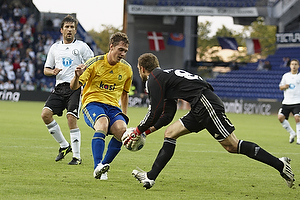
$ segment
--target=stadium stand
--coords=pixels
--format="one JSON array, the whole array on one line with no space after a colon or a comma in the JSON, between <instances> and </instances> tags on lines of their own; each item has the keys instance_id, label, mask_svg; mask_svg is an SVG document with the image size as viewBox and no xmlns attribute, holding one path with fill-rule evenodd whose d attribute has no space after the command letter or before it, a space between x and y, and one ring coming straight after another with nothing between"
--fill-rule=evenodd
<instances>
[{"instance_id":1,"label":"stadium stand","mask_svg":"<svg viewBox=\"0 0 300 200\"><path fill-rule=\"evenodd\" d=\"M216 7L254 7L256 4L256 0L243 0L245 1L237 0L157 0L156 5L159 6L197 6ZM141 0L129 0L130 4L141 5L146 5L152 3L153 3L153 1Z\"/></svg>"},{"instance_id":2,"label":"stadium stand","mask_svg":"<svg viewBox=\"0 0 300 200\"><path fill-rule=\"evenodd\" d=\"M32 13L32 8L35 8L31 1L10 1L0 0L0 71L0 90L19 90L26 91L39 90L48 92L52 90L55 84L55 77L51 77L43 75L43 68L46 58L48 50L53 43L60 39L61 35L59 31L47 26L40 17ZM97 54L101 51L79 23L76 38L86 41ZM15 17L16 10L18 11L19 15ZM51 21L52 19L48 18L44 21ZM40 14L38 10L36 11Z\"/></svg>"},{"instance_id":3,"label":"stadium stand","mask_svg":"<svg viewBox=\"0 0 300 200\"><path fill-rule=\"evenodd\" d=\"M229 98L262 99L275 99L279 101L283 100L283 92L279 90L279 83L283 74L291 70L289 67L280 67L281 62L283 57L288 57L298 59L300 59L300 54L299 56L300 48L298 47L292 47L288 48L278 48L274 55L268 56L266 60L270 61L272 66L272 70L266 71L256 71L257 66L259 62L253 63L248 63L246 66L242 67L238 70L231 71L225 74L220 74L215 78L208 78L207 80L214 88L216 93L222 98Z\"/></svg>"}]
</instances>

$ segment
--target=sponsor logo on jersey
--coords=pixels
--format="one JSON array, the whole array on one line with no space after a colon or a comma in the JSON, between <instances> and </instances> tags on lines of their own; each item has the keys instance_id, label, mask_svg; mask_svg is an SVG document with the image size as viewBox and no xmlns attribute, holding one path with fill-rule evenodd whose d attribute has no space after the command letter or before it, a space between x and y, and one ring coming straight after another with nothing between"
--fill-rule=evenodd
<instances>
[{"instance_id":1,"label":"sponsor logo on jersey","mask_svg":"<svg viewBox=\"0 0 300 200\"><path fill-rule=\"evenodd\" d=\"M64 67L70 67L73 61L71 58L62 58L62 63Z\"/></svg>"},{"instance_id":2,"label":"sponsor logo on jersey","mask_svg":"<svg viewBox=\"0 0 300 200\"><path fill-rule=\"evenodd\" d=\"M290 84L289 87L290 89L294 89L295 87L295 85L294 84Z\"/></svg>"},{"instance_id":3,"label":"sponsor logo on jersey","mask_svg":"<svg viewBox=\"0 0 300 200\"><path fill-rule=\"evenodd\" d=\"M116 84L111 85L105 84L101 81L100 86L98 86L102 89L105 89L110 91L114 91Z\"/></svg>"}]
</instances>

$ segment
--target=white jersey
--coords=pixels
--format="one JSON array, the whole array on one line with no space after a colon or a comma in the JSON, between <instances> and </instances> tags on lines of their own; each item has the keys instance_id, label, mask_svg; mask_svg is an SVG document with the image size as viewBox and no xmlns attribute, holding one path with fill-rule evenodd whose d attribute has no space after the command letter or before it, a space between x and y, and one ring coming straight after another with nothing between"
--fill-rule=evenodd
<instances>
[{"instance_id":1,"label":"white jersey","mask_svg":"<svg viewBox=\"0 0 300 200\"><path fill-rule=\"evenodd\" d=\"M44 67L53 69L56 68L63 69L56 76L56 85L60 84L61 83L66 82L70 83L73 78L75 74L74 72L76 68L79 64L85 63L90 58L94 57L94 54L87 44L82 41L76 40L73 41L73 42L69 44L65 44L61 41L54 43L49 50L46 61Z\"/></svg>"},{"instance_id":2,"label":"white jersey","mask_svg":"<svg viewBox=\"0 0 300 200\"><path fill-rule=\"evenodd\" d=\"M285 90L284 91L284 98L282 102L282 104L289 105L295 104L299 104L300 102L300 75L299 73L295 74L290 73L292 72L288 72L283 75L280 83L279 86L283 86L284 85L289 84L289 88Z\"/></svg>"}]
</instances>

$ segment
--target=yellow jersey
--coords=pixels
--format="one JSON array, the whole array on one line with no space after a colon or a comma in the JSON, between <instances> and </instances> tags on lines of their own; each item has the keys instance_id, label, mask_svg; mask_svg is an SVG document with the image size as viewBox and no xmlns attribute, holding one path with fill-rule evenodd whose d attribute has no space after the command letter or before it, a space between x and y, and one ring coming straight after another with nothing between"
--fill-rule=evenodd
<instances>
[{"instance_id":1,"label":"yellow jersey","mask_svg":"<svg viewBox=\"0 0 300 200\"><path fill-rule=\"evenodd\" d=\"M133 72L130 64L123 59L114 66L110 65L107 60L107 54L94 57L88 60L85 64L87 67L83 74L79 77L79 81L83 86L82 100L83 108L90 102L98 102L111 105L113 106L120 107L119 102L123 91L129 93L132 81Z\"/></svg>"}]
</instances>

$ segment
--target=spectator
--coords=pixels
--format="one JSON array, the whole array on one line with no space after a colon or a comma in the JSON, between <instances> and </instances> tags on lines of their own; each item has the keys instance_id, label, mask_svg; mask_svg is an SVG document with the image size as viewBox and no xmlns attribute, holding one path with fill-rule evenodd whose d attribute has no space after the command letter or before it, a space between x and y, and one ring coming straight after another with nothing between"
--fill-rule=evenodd
<instances>
[{"instance_id":1,"label":"spectator","mask_svg":"<svg viewBox=\"0 0 300 200\"><path fill-rule=\"evenodd\" d=\"M8 71L7 74L8 81L11 81L13 84L15 82L16 76L14 71L12 70L14 69L12 69Z\"/></svg>"},{"instance_id":2,"label":"spectator","mask_svg":"<svg viewBox=\"0 0 300 200\"><path fill-rule=\"evenodd\" d=\"M41 85L41 90L45 92L52 92L54 89L54 84L55 83L51 82L50 81L49 86L47 84L43 83Z\"/></svg>"},{"instance_id":3,"label":"spectator","mask_svg":"<svg viewBox=\"0 0 300 200\"><path fill-rule=\"evenodd\" d=\"M43 52L44 50L44 45L42 40L39 40L35 46L35 49L38 55L39 52Z\"/></svg>"},{"instance_id":4,"label":"spectator","mask_svg":"<svg viewBox=\"0 0 300 200\"><path fill-rule=\"evenodd\" d=\"M14 59L13 66L13 71L16 73L18 69L22 68L20 66L20 62L19 58L15 58L17 59Z\"/></svg>"},{"instance_id":5,"label":"spectator","mask_svg":"<svg viewBox=\"0 0 300 200\"><path fill-rule=\"evenodd\" d=\"M26 91L27 89L27 82L25 81L24 80L21 84L21 89L22 91Z\"/></svg>"},{"instance_id":6,"label":"spectator","mask_svg":"<svg viewBox=\"0 0 300 200\"><path fill-rule=\"evenodd\" d=\"M258 62L258 65L256 70L259 71L263 70L264 68L263 69L264 65L264 64L263 60L260 59Z\"/></svg>"},{"instance_id":7,"label":"spectator","mask_svg":"<svg viewBox=\"0 0 300 200\"><path fill-rule=\"evenodd\" d=\"M32 83L27 83L26 88L27 91L34 91L35 89L35 87L33 83L31 82Z\"/></svg>"},{"instance_id":8,"label":"spectator","mask_svg":"<svg viewBox=\"0 0 300 200\"><path fill-rule=\"evenodd\" d=\"M4 26L5 24L5 20L3 18L1 14L0 16L0 22L1 26Z\"/></svg>"},{"instance_id":9,"label":"spectator","mask_svg":"<svg viewBox=\"0 0 300 200\"><path fill-rule=\"evenodd\" d=\"M0 49L3 53L9 46L9 42L4 36L4 40L1 41L0 45Z\"/></svg>"},{"instance_id":10,"label":"spectator","mask_svg":"<svg viewBox=\"0 0 300 200\"><path fill-rule=\"evenodd\" d=\"M0 41L1 41L5 38L3 36L3 32L1 24L0 25Z\"/></svg>"},{"instance_id":11,"label":"spectator","mask_svg":"<svg viewBox=\"0 0 300 200\"><path fill-rule=\"evenodd\" d=\"M28 66L29 73L31 77L34 77L35 73L35 65L32 60L29 60L28 64L27 68Z\"/></svg>"},{"instance_id":12,"label":"spectator","mask_svg":"<svg viewBox=\"0 0 300 200\"><path fill-rule=\"evenodd\" d=\"M272 69L272 65L271 64L267 59L264 63L264 67L263 65L264 70L268 71Z\"/></svg>"},{"instance_id":13,"label":"spectator","mask_svg":"<svg viewBox=\"0 0 300 200\"><path fill-rule=\"evenodd\" d=\"M28 17L27 22L31 27L34 27L36 22L36 20L34 14L32 14Z\"/></svg>"},{"instance_id":14,"label":"spectator","mask_svg":"<svg viewBox=\"0 0 300 200\"><path fill-rule=\"evenodd\" d=\"M3 17L5 19L9 17L9 9L8 5L6 1L4 1L1 6L1 14Z\"/></svg>"},{"instance_id":15,"label":"spectator","mask_svg":"<svg viewBox=\"0 0 300 200\"><path fill-rule=\"evenodd\" d=\"M12 35L15 29L15 24L12 18L10 17L7 22L7 27L9 36L13 36Z\"/></svg>"},{"instance_id":16,"label":"spectator","mask_svg":"<svg viewBox=\"0 0 300 200\"><path fill-rule=\"evenodd\" d=\"M280 67L289 67L290 65L290 58L288 57L283 57L282 60L282 64L281 62Z\"/></svg>"},{"instance_id":17,"label":"spectator","mask_svg":"<svg viewBox=\"0 0 300 200\"><path fill-rule=\"evenodd\" d=\"M28 48L27 50L26 48L26 56L29 62L30 59L31 60L35 60L35 53L32 48Z\"/></svg>"},{"instance_id":18,"label":"spectator","mask_svg":"<svg viewBox=\"0 0 300 200\"><path fill-rule=\"evenodd\" d=\"M48 18L45 22L46 30L49 31L53 31L53 23L52 19Z\"/></svg>"},{"instance_id":19,"label":"spectator","mask_svg":"<svg viewBox=\"0 0 300 200\"><path fill-rule=\"evenodd\" d=\"M59 31L60 30L61 20L57 15L53 20L53 27L54 31Z\"/></svg>"},{"instance_id":20,"label":"spectator","mask_svg":"<svg viewBox=\"0 0 300 200\"><path fill-rule=\"evenodd\" d=\"M23 0L21 8L22 15L28 16L29 14L29 10L30 4L29 6L27 2L26 4L26 0L25 3Z\"/></svg>"},{"instance_id":21,"label":"spectator","mask_svg":"<svg viewBox=\"0 0 300 200\"><path fill-rule=\"evenodd\" d=\"M13 10L14 21L17 22L19 22L22 14L22 10L21 9L17 4Z\"/></svg>"},{"instance_id":22,"label":"spectator","mask_svg":"<svg viewBox=\"0 0 300 200\"><path fill-rule=\"evenodd\" d=\"M285 67L289 67L291 62L291 61L290 57L286 57L286 63Z\"/></svg>"},{"instance_id":23,"label":"spectator","mask_svg":"<svg viewBox=\"0 0 300 200\"><path fill-rule=\"evenodd\" d=\"M13 90L14 88L14 84L10 81L12 80L8 80L8 81L4 83L3 88L7 90Z\"/></svg>"},{"instance_id":24,"label":"spectator","mask_svg":"<svg viewBox=\"0 0 300 200\"><path fill-rule=\"evenodd\" d=\"M239 67L237 63L235 62L237 61L232 61L229 65L230 69L233 70L239 70Z\"/></svg>"},{"instance_id":25,"label":"spectator","mask_svg":"<svg viewBox=\"0 0 300 200\"><path fill-rule=\"evenodd\" d=\"M28 67L27 69L24 73L23 76L23 80L28 84L32 82L32 78L30 74Z\"/></svg>"},{"instance_id":26,"label":"spectator","mask_svg":"<svg viewBox=\"0 0 300 200\"><path fill-rule=\"evenodd\" d=\"M13 67L13 66L10 59L8 58L7 57L4 61L3 65L4 69L6 72L7 74L8 72L9 71L14 68Z\"/></svg>"},{"instance_id":27,"label":"spectator","mask_svg":"<svg viewBox=\"0 0 300 200\"><path fill-rule=\"evenodd\" d=\"M23 26L22 30L23 34L23 38L26 37L30 37L32 34L32 30L31 26L27 23L26 22Z\"/></svg>"},{"instance_id":28,"label":"spectator","mask_svg":"<svg viewBox=\"0 0 300 200\"><path fill-rule=\"evenodd\" d=\"M18 69L17 69L16 73L15 88L16 90L20 90L21 85L22 81L23 75L20 68Z\"/></svg>"},{"instance_id":29,"label":"spectator","mask_svg":"<svg viewBox=\"0 0 300 200\"><path fill-rule=\"evenodd\" d=\"M0 81L6 82L8 80L6 71L5 71L4 67L1 66L0 69Z\"/></svg>"},{"instance_id":30,"label":"spectator","mask_svg":"<svg viewBox=\"0 0 300 200\"><path fill-rule=\"evenodd\" d=\"M0 90L4 90L4 82L0 80Z\"/></svg>"},{"instance_id":31,"label":"spectator","mask_svg":"<svg viewBox=\"0 0 300 200\"><path fill-rule=\"evenodd\" d=\"M23 14L20 18L19 23L20 21L21 26L22 25L26 24L27 20L26 16Z\"/></svg>"},{"instance_id":32,"label":"spectator","mask_svg":"<svg viewBox=\"0 0 300 200\"><path fill-rule=\"evenodd\" d=\"M26 70L27 68L27 61L26 63L24 59L22 59L20 63L21 74L22 73L23 75Z\"/></svg>"},{"instance_id":33,"label":"spectator","mask_svg":"<svg viewBox=\"0 0 300 200\"><path fill-rule=\"evenodd\" d=\"M41 86L43 82L44 83L46 82L45 79L44 75L41 69L37 69L36 73L35 74L35 82L37 86L37 89L40 90L41 90Z\"/></svg>"},{"instance_id":34,"label":"spectator","mask_svg":"<svg viewBox=\"0 0 300 200\"><path fill-rule=\"evenodd\" d=\"M37 54L36 63L36 69L43 69L43 66L46 60L47 56L45 52L43 50L42 52L38 52Z\"/></svg>"}]
</instances>

